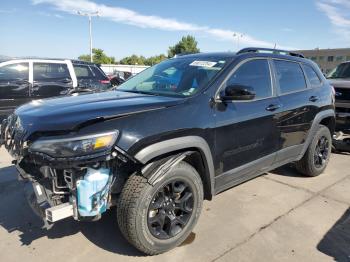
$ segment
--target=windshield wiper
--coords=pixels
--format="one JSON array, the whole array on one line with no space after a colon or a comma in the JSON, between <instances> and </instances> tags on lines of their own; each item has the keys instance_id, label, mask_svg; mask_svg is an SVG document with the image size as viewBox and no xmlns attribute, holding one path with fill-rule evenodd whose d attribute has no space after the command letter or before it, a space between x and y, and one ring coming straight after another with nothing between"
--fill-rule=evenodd
<instances>
[{"instance_id":1,"label":"windshield wiper","mask_svg":"<svg viewBox=\"0 0 350 262\"><path fill-rule=\"evenodd\" d=\"M128 92L133 93L144 94L148 95L159 96L158 94L150 92L137 90L126 90L116 89L116 91Z\"/></svg>"}]
</instances>

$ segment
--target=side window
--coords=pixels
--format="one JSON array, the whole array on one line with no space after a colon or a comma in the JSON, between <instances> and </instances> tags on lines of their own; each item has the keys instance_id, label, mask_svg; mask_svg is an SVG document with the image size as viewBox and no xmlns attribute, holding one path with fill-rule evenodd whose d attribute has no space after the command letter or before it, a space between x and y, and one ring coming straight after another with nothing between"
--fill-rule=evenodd
<instances>
[{"instance_id":1,"label":"side window","mask_svg":"<svg viewBox=\"0 0 350 262\"><path fill-rule=\"evenodd\" d=\"M71 79L68 68L66 64L50 63L34 63L33 67L34 81L48 81L64 79Z\"/></svg>"},{"instance_id":2,"label":"side window","mask_svg":"<svg viewBox=\"0 0 350 262\"><path fill-rule=\"evenodd\" d=\"M92 78L93 76L93 75L89 67L85 65L73 65L76 76L78 80L83 79Z\"/></svg>"},{"instance_id":3,"label":"side window","mask_svg":"<svg viewBox=\"0 0 350 262\"><path fill-rule=\"evenodd\" d=\"M279 60L275 60L274 63L275 63L277 78L278 84L279 82L280 92L283 94L292 92L304 89L306 89L306 81L302 69L298 63L286 61Z\"/></svg>"},{"instance_id":4,"label":"side window","mask_svg":"<svg viewBox=\"0 0 350 262\"><path fill-rule=\"evenodd\" d=\"M303 65L304 70L307 77L312 87L313 86L319 86L321 83L321 81L319 77L315 71L311 66L307 65Z\"/></svg>"},{"instance_id":5,"label":"side window","mask_svg":"<svg viewBox=\"0 0 350 262\"><path fill-rule=\"evenodd\" d=\"M239 67L233 74L229 79L226 84L226 86L233 85L239 85L244 86L256 93L256 99L260 99L270 97L272 96L272 92L270 72L268 61L264 59L258 59L256 60L248 61Z\"/></svg>"},{"instance_id":6,"label":"side window","mask_svg":"<svg viewBox=\"0 0 350 262\"><path fill-rule=\"evenodd\" d=\"M24 80L28 80L29 76L29 64L27 63L13 63L15 64L11 64L0 67L0 81L5 81Z\"/></svg>"}]
</instances>

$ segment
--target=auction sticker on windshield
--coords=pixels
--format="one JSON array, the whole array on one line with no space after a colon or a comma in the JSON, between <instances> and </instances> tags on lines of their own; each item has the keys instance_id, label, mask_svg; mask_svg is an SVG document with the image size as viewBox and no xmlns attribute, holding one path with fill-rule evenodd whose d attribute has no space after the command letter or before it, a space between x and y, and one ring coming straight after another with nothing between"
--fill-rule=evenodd
<instances>
[{"instance_id":1,"label":"auction sticker on windshield","mask_svg":"<svg viewBox=\"0 0 350 262\"><path fill-rule=\"evenodd\" d=\"M190 65L190 66L205 67L212 67L217 64L217 62L207 61L193 61Z\"/></svg>"}]
</instances>

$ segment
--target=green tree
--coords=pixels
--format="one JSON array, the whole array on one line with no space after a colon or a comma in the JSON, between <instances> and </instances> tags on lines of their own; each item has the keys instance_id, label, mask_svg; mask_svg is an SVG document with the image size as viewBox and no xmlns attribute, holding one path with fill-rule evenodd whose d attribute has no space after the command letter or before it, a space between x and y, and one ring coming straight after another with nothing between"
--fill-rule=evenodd
<instances>
[{"instance_id":1,"label":"green tree","mask_svg":"<svg viewBox=\"0 0 350 262\"><path fill-rule=\"evenodd\" d=\"M200 52L200 50L197 46L198 43L197 42L193 36L189 35L183 37L182 38L178 43L173 46L170 46L168 52L168 56L169 58L173 57L177 54L196 53Z\"/></svg>"},{"instance_id":2,"label":"green tree","mask_svg":"<svg viewBox=\"0 0 350 262\"><path fill-rule=\"evenodd\" d=\"M151 66L159 63L168 58L163 54L159 54L161 55L152 56L146 59L145 61L145 65Z\"/></svg>"},{"instance_id":3,"label":"green tree","mask_svg":"<svg viewBox=\"0 0 350 262\"><path fill-rule=\"evenodd\" d=\"M93 57L93 62L99 64L115 64L116 62L114 57L110 57L105 54L103 49L94 48L92 49ZM90 61L90 55L82 55L78 57L78 58L83 61Z\"/></svg>"},{"instance_id":4,"label":"green tree","mask_svg":"<svg viewBox=\"0 0 350 262\"><path fill-rule=\"evenodd\" d=\"M145 65L146 59L144 56L140 56L133 54L133 55L126 57L122 58L119 63L121 64L128 65Z\"/></svg>"}]
</instances>

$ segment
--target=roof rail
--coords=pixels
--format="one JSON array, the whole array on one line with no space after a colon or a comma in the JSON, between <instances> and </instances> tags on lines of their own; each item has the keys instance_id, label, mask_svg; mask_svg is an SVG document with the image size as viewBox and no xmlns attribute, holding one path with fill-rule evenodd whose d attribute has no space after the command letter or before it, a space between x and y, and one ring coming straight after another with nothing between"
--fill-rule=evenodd
<instances>
[{"instance_id":1,"label":"roof rail","mask_svg":"<svg viewBox=\"0 0 350 262\"><path fill-rule=\"evenodd\" d=\"M255 53L259 53L270 52L273 54L288 55L302 58L306 58L302 54L290 51L277 49L267 48L263 48L250 47L242 49L241 50L237 52L237 55L245 53L251 53L249 52Z\"/></svg>"}]
</instances>

